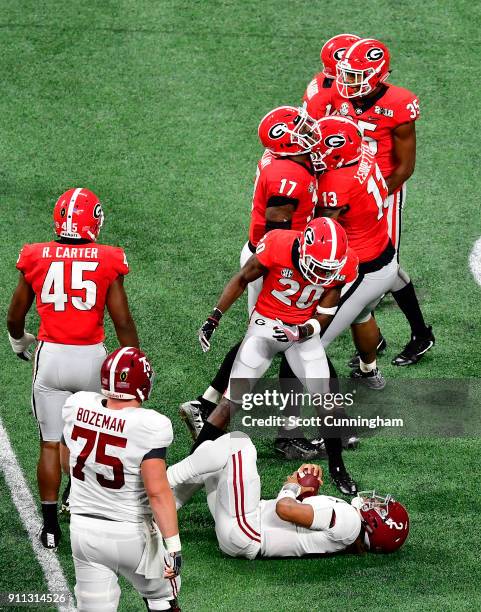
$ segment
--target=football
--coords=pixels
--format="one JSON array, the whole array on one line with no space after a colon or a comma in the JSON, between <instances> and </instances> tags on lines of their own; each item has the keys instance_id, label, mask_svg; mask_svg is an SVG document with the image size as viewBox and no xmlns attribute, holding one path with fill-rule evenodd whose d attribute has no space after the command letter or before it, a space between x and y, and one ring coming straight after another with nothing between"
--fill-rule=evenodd
<instances>
[{"instance_id":1,"label":"football","mask_svg":"<svg viewBox=\"0 0 481 612\"><path fill-rule=\"evenodd\" d=\"M298 500L301 501L306 498L312 496L317 495L320 485L318 478L312 474L306 473L301 477L298 474L298 482L301 486L306 487L313 487L314 491L310 492L306 492L302 494L298 497Z\"/></svg>"}]
</instances>

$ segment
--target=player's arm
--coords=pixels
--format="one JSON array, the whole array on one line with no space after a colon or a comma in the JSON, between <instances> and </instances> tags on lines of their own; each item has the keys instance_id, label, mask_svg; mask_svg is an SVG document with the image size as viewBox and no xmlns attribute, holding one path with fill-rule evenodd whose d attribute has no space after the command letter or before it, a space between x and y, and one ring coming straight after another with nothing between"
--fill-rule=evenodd
<instances>
[{"instance_id":1,"label":"player's arm","mask_svg":"<svg viewBox=\"0 0 481 612\"><path fill-rule=\"evenodd\" d=\"M70 459L70 451L68 447L65 442L63 435L60 442L60 457L61 467L64 474L69 475L70 473L70 467L69 463Z\"/></svg>"},{"instance_id":2,"label":"player's arm","mask_svg":"<svg viewBox=\"0 0 481 612\"><path fill-rule=\"evenodd\" d=\"M211 314L203 324L198 333L199 341L204 352L210 350L210 340L219 323L222 316L242 294L249 283L261 277L267 270L259 261L256 255L252 255L239 272L232 277L225 287L216 305Z\"/></svg>"},{"instance_id":3,"label":"player's arm","mask_svg":"<svg viewBox=\"0 0 481 612\"><path fill-rule=\"evenodd\" d=\"M341 286L335 286L327 291L322 295L317 307L315 315L303 324L295 326L290 326L280 325L274 327L273 337L282 342L294 342L306 339L314 335L324 333L336 314L341 294Z\"/></svg>"},{"instance_id":4,"label":"player's arm","mask_svg":"<svg viewBox=\"0 0 481 612\"><path fill-rule=\"evenodd\" d=\"M275 229L291 229L292 225L291 224L293 214L297 205L297 201L290 198L285 198L281 196L270 197L268 201L266 211L265 213L266 225L265 231L267 232Z\"/></svg>"},{"instance_id":5,"label":"player's arm","mask_svg":"<svg viewBox=\"0 0 481 612\"><path fill-rule=\"evenodd\" d=\"M165 578L172 578L180 573L181 559L181 546L178 525L176 506L174 496L167 479L166 467L165 460L157 457L144 458L141 465L141 474L152 511L157 524L164 540L166 549L169 554L172 558L172 567L166 567Z\"/></svg>"},{"instance_id":6,"label":"player's arm","mask_svg":"<svg viewBox=\"0 0 481 612\"><path fill-rule=\"evenodd\" d=\"M124 286L124 275L119 275L112 283L109 287L106 298L106 305L115 328L117 337L120 345L125 346L139 347L139 341L135 323L131 315L128 303L127 295Z\"/></svg>"},{"instance_id":7,"label":"player's arm","mask_svg":"<svg viewBox=\"0 0 481 612\"><path fill-rule=\"evenodd\" d=\"M33 289L27 282L23 274L20 272L17 286L13 293L8 311L7 320L7 327L12 348L19 358L27 361L32 357L28 347L36 340L32 334L25 332L25 319L35 297Z\"/></svg>"},{"instance_id":8,"label":"player's arm","mask_svg":"<svg viewBox=\"0 0 481 612\"><path fill-rule=\"evenodd\" d=\"M317 206L315 212L315 217L327 217L336 220L338 219L338 217L346 213L349 209L349 205L346 204L338 208L328 208Z\"/></svg>"},{"instance_id":9,"label":"player's arm","mask_svg":"<svg viewBox=\"0 0 481 612\"><path fill-rule=\"evenodd\" d=\"M390 176L386 178L386 183L388 187L388 193L391 194L403 184L414 173L416 154L416 140L415 121L402 124L398 126L392 131L393 139L393 144L394 154L398 163L397 167Z\"/></svg>"}]
</instances>

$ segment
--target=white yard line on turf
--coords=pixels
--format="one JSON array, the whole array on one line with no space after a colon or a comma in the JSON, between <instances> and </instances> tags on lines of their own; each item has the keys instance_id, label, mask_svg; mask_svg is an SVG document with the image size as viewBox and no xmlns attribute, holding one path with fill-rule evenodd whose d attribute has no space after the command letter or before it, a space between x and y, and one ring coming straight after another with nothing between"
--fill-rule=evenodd
<instances>
[{"instance_id":1,"label":"white yard line on turf","mask_svg":"<svg viewBox=\"0 0 481 612\"><path fill-rule=\"evenodd\" d=\"M477 284L481 286L481 237L475 242L469 257L469 264L471 272Z\"/></svg>"},{"instance_id":2,"label":"white yard line on turf","mask_svg":"<svg viewBox=\"0 0 481 612\"><path fill-rule=\"evenodd\" d=\"M55 553L44 548L40 542L37 535L41 527L41 520L35 503L15 454L10 443L8 435L0 417L0 469L3 473L13 501L19 514L21 520L29 536L34 553L43 571L50 593L62 593L68 596L69 603L56 603L58 610L62 612L75 612L74 601L65 576ZM14 584L11 591L15 591Z\"/></svg>"}]
</instances>

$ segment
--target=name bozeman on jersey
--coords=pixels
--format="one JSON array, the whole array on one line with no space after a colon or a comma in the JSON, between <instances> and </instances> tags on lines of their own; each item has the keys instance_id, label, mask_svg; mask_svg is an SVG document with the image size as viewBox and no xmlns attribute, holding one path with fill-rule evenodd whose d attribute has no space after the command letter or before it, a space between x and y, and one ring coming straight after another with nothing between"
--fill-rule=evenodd
<instances>
[{"instance_id":1,"label":"name bozeman on jersey","mask_svg":"<svg viewBox=\"0 0 481 612\"><path fill-rule=\"evenodd\" d=\"M70 469L71 473L77 463L78 457L86 445L87 441L78 428L73 441L72 432L75 426L97 432L94 447L87 457L82 471L84 480L72 476L72 484L70 496L70 513L96 515L118 521L141 522L152 514L141 475L141 464L145 455L154 449L167 449L173 441L173 432L170 420L165 416L151 409L135 407L113 410L104 406L105 397L97 393L87 392L79 392L71 396L64 405L62 413L64 424L63 436L66 444L70 451ZM104 477L105 481L113 481L116 476L112 466L96 461L97 445L99 438L104 433L127 441L124 447L108 444L108 438L105 447L105 456L119 459L123 467L123 485L118 488L103 487L99 482L97 476Z\"/></svg>"}]
</instances>

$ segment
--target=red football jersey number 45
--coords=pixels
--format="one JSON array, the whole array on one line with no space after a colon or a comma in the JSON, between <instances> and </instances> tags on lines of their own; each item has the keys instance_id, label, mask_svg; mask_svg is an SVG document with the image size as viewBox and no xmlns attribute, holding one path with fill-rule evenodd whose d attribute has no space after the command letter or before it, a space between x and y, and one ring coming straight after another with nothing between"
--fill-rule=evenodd
<instances>
[{"instance_id":1,"label":"red football jersey number 45","mask_svg":"<svg viewBox=\"0 0 481 612\"><path fill-rule=\"evenodd\" d=\"M87 280L83 278L85 272L94 272L99 265L99 261L72 261L71 268L70 290L83 290L85 293L85 300L77 296L71 296L71 302L74 307L79 310L90 310L95 306L97 295L97 286L93 280ZM65 290L65 262L61 261L56 261L51 263L45 278L42 288L40 298L43 304L53 303L55 311L65 311L69 297Z\"/></svg>"}]
</instances>

